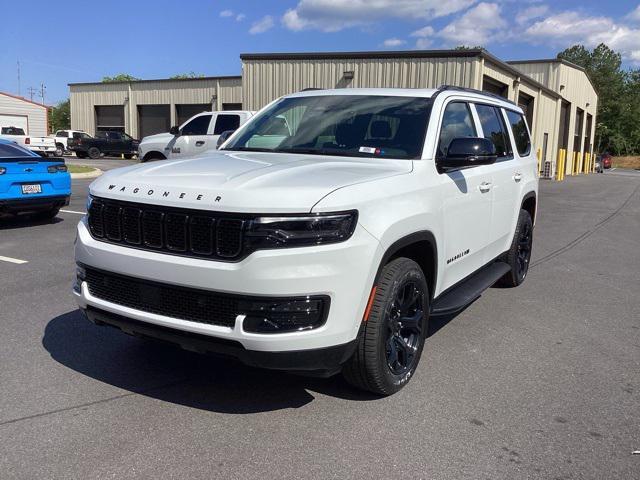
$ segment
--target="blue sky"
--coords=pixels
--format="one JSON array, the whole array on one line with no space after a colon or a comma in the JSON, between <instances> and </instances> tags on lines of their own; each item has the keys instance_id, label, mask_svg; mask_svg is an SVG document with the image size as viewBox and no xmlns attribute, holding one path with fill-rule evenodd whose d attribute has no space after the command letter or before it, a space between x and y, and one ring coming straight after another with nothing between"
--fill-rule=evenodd
<instances>
[{"instance_id":1,"label":"blue sky","mask_svg":"<svg viewBox=\"0 0 640 480\"><path fill-rule=\"evenodd\" d=\"M131 0L73 1L28 0L1 5L0 40L0 91L18 94L16 61L21 65L21 95L28 97L27 87L39 87L43 81L47 88L45 100L48 104L67 98L69 82L98 81L104 76L125 72L140 78L165 78L174 74L193 71L207 75L240 75L239 53L261 52L420 49L450 48L460 44L481 45L504 60L551 57L564 48L578 42L591 47L603 41L622 53L627 67L640 67L640 2L636 0L583 1L573 0L335 0Z\"/></svg>"}]
</instances>

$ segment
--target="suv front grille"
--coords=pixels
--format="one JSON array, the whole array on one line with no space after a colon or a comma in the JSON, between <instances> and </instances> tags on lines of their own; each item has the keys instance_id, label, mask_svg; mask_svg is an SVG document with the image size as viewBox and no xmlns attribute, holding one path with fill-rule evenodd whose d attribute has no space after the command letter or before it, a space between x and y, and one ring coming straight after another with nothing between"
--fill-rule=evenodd
<instances>
[{"instance_id":1,"label":"suv front grille","mask_svg":"<svg viewBox=\"0 0 640 480\"><path fill-rule=\"evenodd\" d=\"M152 251L159 251L186 256L201 257L230 261L239 260L243 255L243 242L245 219L199 210L191 210L134 203L108 199L94 198L88 211L88 224L92 236L99 240Z\"/></svg>"},{"instance_id":2,"label":"suv front grille","mask_svg":"<svg viewBox=\"0 0 640 480\"><path fill-rule=\"evenodd\" d=\"M86 281L91 295L108 302L150 313L178 319L233 328L239 307L239 299L233 296L202 290L180 287L113 274L90 268L86 268Z\"/></svg>"}]
</instances>

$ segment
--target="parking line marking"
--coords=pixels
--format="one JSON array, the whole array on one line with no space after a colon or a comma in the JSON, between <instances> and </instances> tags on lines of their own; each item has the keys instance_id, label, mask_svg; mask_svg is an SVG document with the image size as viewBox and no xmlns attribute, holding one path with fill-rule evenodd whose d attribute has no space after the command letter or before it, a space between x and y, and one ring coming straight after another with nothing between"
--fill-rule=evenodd
<instances>
[{"instance_id":1,"label":"parking line marking","mask_svg":"<svg viewBox=\"0 0 640 480\"><path fill-rule=\"evenodd\" d=\"M76 211L70 210L65 210L61 209L60 212L67 213L77 214L81 215L85 215L87 213L85 212Z\"/></svg>"},{"instance_id":2,"label":"parking line marking","mask_svg":"<svg viewBox=\"0 0 640 480\"><path fill-rule=\"evenodd\" d=\"M1 256L0 257L0 261L3 261L16 264L25 264L29 262L27 261L9 257Z\"/></svg>"}]
</instances>

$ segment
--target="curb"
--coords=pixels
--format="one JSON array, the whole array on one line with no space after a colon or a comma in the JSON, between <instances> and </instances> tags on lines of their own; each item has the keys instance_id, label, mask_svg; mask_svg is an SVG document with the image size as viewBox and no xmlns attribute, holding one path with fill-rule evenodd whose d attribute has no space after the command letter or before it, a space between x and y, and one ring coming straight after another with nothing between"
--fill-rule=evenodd
<instances>
[{"instance_id":1,"label":"curb","mask_svg":"<svg viewBox=\"0 0 640 480\"><path fill-rule=\"evenodd\" d=\"M95 178L103 174L103 171L99 169L95 168L93 171L84 173L72 173L70 174L72 179L84 179Z\"/></svg>"}]
</instances>

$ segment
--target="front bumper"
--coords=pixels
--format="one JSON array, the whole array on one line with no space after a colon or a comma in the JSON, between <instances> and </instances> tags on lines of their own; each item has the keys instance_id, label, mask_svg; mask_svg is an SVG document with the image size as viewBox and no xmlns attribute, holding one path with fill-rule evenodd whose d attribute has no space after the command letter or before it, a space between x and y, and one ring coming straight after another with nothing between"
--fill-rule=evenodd
<instances>
[{"instance_id":1,"label":"front bumper","mask_svg":"<svg viewBox=\"0 0 640 480\"><path fill-rule=\"evenodd\" d=\"M23 213L31 213L51 210L55 208L60 208L69 205L69 195L63 196L40 197L4 200L0 200L0 213L14 214Z\"/></svg>"},{"instance_id":2,"label":"front bumper","mask_svg":"<svg viewBox=\"0 0 640 480\"><path fill-rule=\"evenodd\" d=\"M179 287L184 287L221 293L259 297L293 297L309 295L321 295L330 297L330 308L323 326L311 330L280 333L251 333L242 329L243 315L237 315L235 325L230 327L177 319L112 303L92 295L85 281L74 294L82 310L92 308L128 319L191 334L237 342L244 350L258 352L291 352L321 349L349 344L356 338L377 268L377 262L382 256L382 249L378 241L359 225L349 241L325 246L256 251L240 262L223 262L151 252L103 242L93 239L84 220L79 223L75 254L78 263L108 272Z\"/></svg>"}]
</instances>

